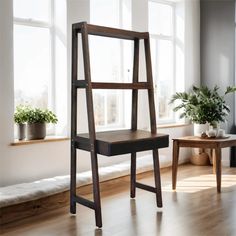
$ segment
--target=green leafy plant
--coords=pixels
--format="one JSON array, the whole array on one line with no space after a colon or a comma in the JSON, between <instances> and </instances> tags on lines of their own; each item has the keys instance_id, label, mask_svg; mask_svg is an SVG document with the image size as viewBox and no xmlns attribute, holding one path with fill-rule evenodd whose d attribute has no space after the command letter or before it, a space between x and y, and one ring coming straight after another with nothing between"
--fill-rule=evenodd
<instances>
[{"instance_id":1,"label":"green leafy plant","mask_svg":"<svg viewBox=\"0 0 236 236\"><path fill-rule=\"evenodd\" d=\"M16 107L16 111L14 114L14 119L15 123L20 124L27 123L31 124L36 123L51 123L56 124L58 120L55 114L51 111L47 109L34 108L30 106L28 106L20 105Z\"/></svg>"},{"instance_id":2,"label":"green leafy plant","mask_svg":"<svg viewBox=\"0 0 236 236\"><path fill-rule=\"evenodd\" d=\"M29 108L27 112L27 122L31 124L34 123L51 123L56 124L58 120L55 114L51 111L47 109L44 110L39 108Z\"/></svg>"},{"instance_id":3,"label":"green leafy plant","mask_svg":"<svg viewBox=\"0 0 236 236\"><path fill-rule=\"evenodd\" d=\"M14 114L14 122L17 124L23 124L27 122L28 118L28 115L27 117L29 108L30 107L22 105L18 105L16 108L16 110Z\"/></svg>"},{"instance_id":4,"label":"green leafy plant","mask_svg":"<svg viewBox=\"0 0 236 236\"><path fill-rule=\"evenodd\" d=\"M194 86L190 92L178 92L173 95L169 103L172 104L176 101L179 102L178 105L173 108L173 111L181 111L180 118L186 117L195 123L202 124L208 123L214 126L220 122L224 122L230 111L230 107L226 103L225 99L225 95L232 93L236 91L236 87L227 87L225 92L223 96L218 93L219 87L215 86L212 90L205 86L198 87Z\"/></svg>"}]
</instances>

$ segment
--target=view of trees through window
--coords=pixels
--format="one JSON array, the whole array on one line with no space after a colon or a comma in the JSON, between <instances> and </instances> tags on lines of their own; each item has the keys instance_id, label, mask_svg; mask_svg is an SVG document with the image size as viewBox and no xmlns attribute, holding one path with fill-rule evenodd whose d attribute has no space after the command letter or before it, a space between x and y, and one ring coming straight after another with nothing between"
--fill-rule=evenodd
<instances>
[{"instance_id":1,"label":"view of trees through window","mask_svg":"<svg viewBox=\"0 0 236 236\"><path fill-rule=\"evenodd\" d=\"M131 42L127 42L123 40L107 38L105 37L90 36L89 39L90 46L91 72L92 80L99 82L128 82L129 76L132 66L132 57ZM99 127L120 127L124 126L124 92L120 90L93 90L94 99L95 123ZM131 11L131 0L91 0L90 10L91 12L91 23L110 27L130 29ZM111 14L107 14L108 11Z\"/></svg>"},{"instance_id":2,"label":"view of trees through window","mask_svg":"<svg viewBox=\"0 0 236 236\"><path fill-rule=\"evenodd\" d=\"M27 104L43 108L51 107L52 103L52 85L51 87L52 79L52 55L51 8L51 0L14 0L14 72L15 80L14 78L15 94L15 105L23 104Z\"/></svg>"},{"instance_id":3,"label":"view of trees through window","mask_svg":"<svg viewBox=\"0 0 236 236\"><path fill-rule=\"evenodd\" d=\"M65 111L68 105L67 100L68 96L67 65L67 13L67 0L13 0L14 32L13 30L14 48L14 91L15 107L20 104L28 105L45 109L48 108L56 113L59 121L56 126L51 124L47 126L47 134L53 134L64 135L67 131L67 114Z\"/></svg>"},{"instance_id":4,"label":"view of trees through window","mask_svg":"<svg viewBox=\"0 0 236 236\"><path fill-rule=\"evenodd\" d=\"M55 35L55 28L53 19L56 15L54 7L55 0L14 0L14 67L15 105L22 104L29 104L37 107L54 109L56 97L59 95L55 90L55 78L62 74L66 79L66 72L62 73L55 70L55 66L60 60L57 56L58 48L61 44ZM157 118L159 123L164 122L174 122L174 116L171 108L168 104L170 97L175 91L176 56L178 52L175 45L175 3L170 1L148 0L148 30L151 36L151 50L153 74L155 89ZM91 73L93 81L114 82L131 82L132 77L133 49L133 42L126 40L113 39L104 37L89 36L90 55L91 63ZM95 122L98 128L122 127L126 124L129 103L127 97L126 92L119 90L93 90L95 115ZM127 29L132 29L131 22L132 9L131 4L132 0L90 0L90 23L111 27ZM66 59L66 48L61 55ZM64 84L60 89L65 88ZM63 64L67 64L64 59ZM61 68L61 64L57 67Z\"/></svg>"}]
</instances>

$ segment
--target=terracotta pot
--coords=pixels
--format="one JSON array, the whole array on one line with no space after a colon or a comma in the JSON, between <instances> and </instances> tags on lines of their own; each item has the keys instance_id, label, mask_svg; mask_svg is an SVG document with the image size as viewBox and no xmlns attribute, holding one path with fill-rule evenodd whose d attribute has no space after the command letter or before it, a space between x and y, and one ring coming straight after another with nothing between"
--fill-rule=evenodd
<instances>
[{"instance_id":1,"label":"terracotta pot","mask_svg":"<svg viewBox=\"0 0 236 236\"><path fill-rule=\"evenodd\" d=\"M26 124L17 124L17 132L18 140L24 140L26 137Z\"/></svg>"},{"instance_id":2,"label":"terracotta pot","mask_svg":"<svg viewBox=\"0 0 236 236\"><path fill-rule=\"evenodd\" d=\"M40 139L44 139L46 136L46 123L31 123L33 124L28 124L27 127L27 139L29 140Z\"/></svg>"}]
</instances>

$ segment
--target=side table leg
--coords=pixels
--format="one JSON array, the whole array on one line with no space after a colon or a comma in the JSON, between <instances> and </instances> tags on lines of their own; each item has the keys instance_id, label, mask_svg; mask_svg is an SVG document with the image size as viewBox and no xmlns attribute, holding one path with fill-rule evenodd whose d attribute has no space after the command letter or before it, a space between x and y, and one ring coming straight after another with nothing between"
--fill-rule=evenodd
<instances>
[{"instance_id":1,"label":"side table leg","mask_svg":"<svg viewBox=\"0 0 236 236\"><path fill-rule=\"evenodd\" d=\"M179 158L179 145L177 140L174 140L173 143L173 153L172 168L172 189L174 190L176 189L177 175L178 162Z\"/></svg>"},{"instance_id":2,"label":"side table leg","mask_svg":"<svg viewBox=\"0 0 236 236\"><path fill-rule=\"evenodd\" d=\"M216 174L217 188L217 192L220 193L221 191L221 167L222 169L221 165L221 161L222 157L221 152L221 148L216 148L215 151L215 168Z\"/></svg>"},{"instance_id":3,"label":"side table leg","mask_svg":"<svg viewBox=\"0 0 236 236\"><path fill-rule=\"evenodd\" d=\"M136 153L134 152L132 153L131 154L131 167L130 182L130 196L131 198L135 198L136 192L136 186L135 188L136 180Z\"/></svg>"},{"instance_id":4,"label":"side table leg","mask_svg":"<svg viewBox=\"0 0 236 236\"><path fill-rule=\"evenodd\" d=\"M214 149L212 149L212 158L213 170L213 174L216 174L216 150Z\"/></svg>"}]
</instances>

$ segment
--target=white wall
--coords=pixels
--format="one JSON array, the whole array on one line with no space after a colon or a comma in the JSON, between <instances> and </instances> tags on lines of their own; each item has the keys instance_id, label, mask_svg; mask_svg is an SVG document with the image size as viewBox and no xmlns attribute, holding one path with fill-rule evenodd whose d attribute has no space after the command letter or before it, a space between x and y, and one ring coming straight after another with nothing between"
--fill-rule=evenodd
<instances>
[{"instance_id":1,"label":"white wall","mask_svg":"<svg viewBox=\"0 0 236 236\"><path fill-rule=\"evenodd\" d=\"M6 155L4 155L7 150L7 146L12 139L13 135L13 121L12 116L14 107L13 106L13 75L12 64L13 66L12 56L13 52L12 47L13 42L12 37L13 34L12 29L12 2L7 0L2 0L0 3L0 28L1 32L0 37L0 94L0 133L1 131L0 140L0 187L4 182L5 176L3 172L5 169Z\"/></svg>"},{"instance_id":2,"label":"white wall","mask_svg":"<svg viewBox=\"0 0 236 236\"><path fill-rule=\"evenodd\" d=\"M3 186L17 183L26 182L55 175L65 174L69 173L69 141L65 142L51 143L23 146L8 146L13 140L14 129L13 124L14 100L13 65L13 19L12 0L0 0L0 28L2 33L0 35L0 107L1 111L0 116L0 128L1 132L0 139L0 186Z\"/></svg>"},{"instance_id":3,"label":"white wall","mask_svg":"<svg viewBox=\"0 0 236 236\"><path fill-rule=\"evenodd\" d=\"M69 173L69 167L70 159L69 155L70 149L69 141L38 144L23 146L8 146L13 139L13 110L14 104L13 81L13 49L12 34L13 30L12 7L12 0L0 0L0 30L5 33L0 35L0 55L5 55L0 57L0 110L1 108L0 119L1 134L0 137L0 186L9 185L24 182L29 182L37 179L51 177L58 175L64 175ZM70 70L71 66L70 59L71 23L81 21L89 21L89 0L68 0L67 12L68 22L68 86L70 89ZM147 31L147 22L144 13L147 8L147 0L136 0L132 1L134 14L132 18L133 26L136 30ZM185 135L192 133L188 125L187 127L159 130L161 132L170 134L170 144L172 138ZM99 157L99 162L100 166L111 165L128 159L128 155L119 157ZM90 168L89 154L84 152L79 152L79 159L78 163L80 171L84 171ZM192 66L197 64L198 58L197 53L198 41L196 36L196 40L192 46L192 50L196 53L191 55L197 58L192 61ZM171 160L172 151L171 146L161 152L169 160ZM78 123L81 128L80 131L83 131L86 123L86 116L82 116ZM81 106L84 101L83 94L79 99L79 108L82 109L82 114L85 114L85 107ZM147 104L142 99L140 113L144 114ZM147 124L144 120L144 115L139 121L142 128ZM187 81L191 81L199 76L194 76L186 78ZM192 74L198 73L198 67L194 67ZM183 151L183 158L187 158L187 153ZM197 34L193 30L190 34Z\"/></svg>"},{"instance_id":4,"label":"white wall","mask_svg":"<svg viewBox=\"0 0 236 236\"><path fill-rule=\"evenodd\" d=\"M185 89L187 90L192 87L193 84L198 85L200 85L200 1L198 0L186 0L185 3L185 60L186 64L185 69Z\"/></svg>"}]
</instances>

